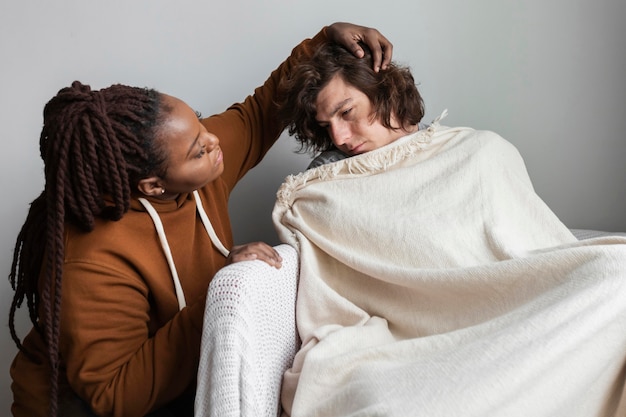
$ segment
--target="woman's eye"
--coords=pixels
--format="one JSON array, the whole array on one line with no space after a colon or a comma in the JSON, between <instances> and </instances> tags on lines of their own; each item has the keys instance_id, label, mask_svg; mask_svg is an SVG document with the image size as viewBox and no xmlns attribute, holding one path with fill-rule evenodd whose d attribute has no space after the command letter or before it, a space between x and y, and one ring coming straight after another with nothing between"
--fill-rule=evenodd
<instances>
[{"instance_id":1,"label":"woman's eye","mask_svg":"<svg viewBox=\"0 0 626 417\"><path fill-rule=\"evenodd\" d=\"M342 113L343 116L347 116L352 110L352 108L351 108L344 110Z\"/></svg>"},{"instance_id":2,"label":"woman's eye","mask_svg":"<svg viewBox=\"0 0 626 417\"><path fill-rule=\"evenodd\" d=\"M203 146L200 151L196 156L196 158L200 158L204 156L206 153L205 147Z\"/></svg>"}]
</instances>

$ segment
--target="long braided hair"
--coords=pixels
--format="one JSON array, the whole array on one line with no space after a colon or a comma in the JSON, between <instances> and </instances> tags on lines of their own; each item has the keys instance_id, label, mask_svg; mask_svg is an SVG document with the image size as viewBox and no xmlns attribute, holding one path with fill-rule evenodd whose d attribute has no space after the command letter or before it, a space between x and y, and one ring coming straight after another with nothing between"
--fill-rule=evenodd
<instances>
[{"instance_id":1,"label":"long braided hair","mask_svg":"<svg viewBox=\"0 0 626 417\"><path fill-rule=\"evenodd\" d=\"M93 230L96 217L117 221L129 210L132 191L141 179L153 175L163 175L165 170L165 152L155 139L165 114L171 110L164 105L161 94L151 89L132 87L117 84L101 90L94 90L76 80L70 87L63 88L44 106L42 131L40 138L40 151L45 167L45 189L32 203L25 222L17 238L9 280L15 292L9 314L10 333L18 348L26 353L16 332L15 325L15 312L26 301L31 322L47 343L51 371L50 416L58 415L58 397L60 313L64 254L64 227L66 221L87 232Z\"/></svg>"}]
</instances>

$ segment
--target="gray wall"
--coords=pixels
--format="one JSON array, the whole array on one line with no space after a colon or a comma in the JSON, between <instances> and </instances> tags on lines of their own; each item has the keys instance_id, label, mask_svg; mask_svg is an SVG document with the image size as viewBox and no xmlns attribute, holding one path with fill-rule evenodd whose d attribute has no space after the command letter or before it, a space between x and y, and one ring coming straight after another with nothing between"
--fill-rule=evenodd
<instances>
[{"instance_id":1,"label":"gray wall","mask_svg":"<svg viewBox=\"0 0 626 417\"><path fill-rule=\"evenodd\" d=\"M428 0L374 1L368 0L299 2L291 0L237 0L218 2L195 0L91 0L3 0L0 6L0 124L3 128L0 170L2 189L11 200L1 206L0 262L5 278L9 272L14 242L30 202L42 188L42 166L37 152L43 105L57 90L78 79L98 89L117 82L152 87L179 97L206 115L219 111L251 92L302 38L314 35L322 25L337 21L350 21L378 28L394 42L395 60L411 66L425 98L428 122L447 107L450 116L443 123L494 130L515 144L523 155L537 191L569 227L626 231L626 110L626 25L626 3L622 0ZM264 240L276 243L270 217L275 191L286 174L305 168L307 157L293 154L294 142L284 136L261 165L247 176L233 197L232 210L237 242ZM4 325L0 345L0 414L8 413L10 398L8 368L16 350ZM5 322L13 293L6 279L0 281L0 314ZM22 336L27 332L26 313L20 312Z\"/></svg>"}]
</instances>

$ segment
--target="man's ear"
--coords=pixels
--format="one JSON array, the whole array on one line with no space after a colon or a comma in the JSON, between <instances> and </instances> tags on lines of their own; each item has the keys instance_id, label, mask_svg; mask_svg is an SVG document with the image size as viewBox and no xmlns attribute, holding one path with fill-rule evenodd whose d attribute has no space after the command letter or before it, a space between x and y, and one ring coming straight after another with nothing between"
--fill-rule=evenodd
<instances>
[{"instance_id":1,"label":"man's ear","mask_svg":"<svg viewBox=\"0 0 626 417\"><path fill-rule=\"evenodd\" d=\"M155 176L140 180L137 186L138 190L142 193L147 196L161 196L165 191L165 189L160 178Z\"/></svg>"}]
</instances>

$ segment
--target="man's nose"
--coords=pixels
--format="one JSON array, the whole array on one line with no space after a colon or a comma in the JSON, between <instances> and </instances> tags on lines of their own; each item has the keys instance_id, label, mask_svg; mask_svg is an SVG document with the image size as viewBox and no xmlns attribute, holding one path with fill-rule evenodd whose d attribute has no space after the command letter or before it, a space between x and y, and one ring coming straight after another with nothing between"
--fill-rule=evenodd
<instances>
[{"instance_id":1,"label":"man's nose","mask_svg":"<svg viewBox=\"0 0 626 417\"><path fill-rule=\"evenodd\" d=\"M349 128L346 123L335 123L331 125L331 138L336 146L345 145L351 137L351 133Z\"/></svg>"}]
</instances>

